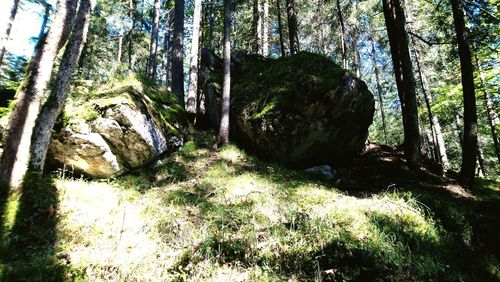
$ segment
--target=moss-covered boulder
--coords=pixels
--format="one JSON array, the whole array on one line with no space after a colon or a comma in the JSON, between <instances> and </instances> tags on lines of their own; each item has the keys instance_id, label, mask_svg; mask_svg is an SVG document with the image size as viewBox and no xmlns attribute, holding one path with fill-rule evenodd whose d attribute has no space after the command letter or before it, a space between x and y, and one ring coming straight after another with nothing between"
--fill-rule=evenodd
<instances>
[{"instance_id":1,"label":"moss-covered boulder","mask_svg":"<svg viewBox=\"0 0 500 282\"><path fill-rule=\"evenodd\" d=\"M48 160L92 177L106 178L119 175L131 169L140 167L154 160L163 154L173 151L182 146L187 127L183 109L178 104L175 97L170 93L162 89L142 83L138 80L130 78L123 81L117 81L89 92L85 87L75 88L65 106L62 123L53 135L48 154Z\"/></svg>"},{"instance_id":2,"label":"moss-covered boulder","mask_svg":"<svg viewBox=\"0 0 500 282\"><path fill-rule=\"evenodd\" d=\"M293 167L305 167L323 164L331 164L338 167L350 164L363 149L374 114L374 100L365 83L340 67L326 57L306 52L302 52L294 56L276 59L267 59L260 56L236 54L232 59L231 120L231 134L234 140L265 158ZM222 79L222 61L211 51L204 49L202 53L202 87L205 101L206 115L214 127L218 127L220 116L220 103Z\"/></svg>"}]
</instances>

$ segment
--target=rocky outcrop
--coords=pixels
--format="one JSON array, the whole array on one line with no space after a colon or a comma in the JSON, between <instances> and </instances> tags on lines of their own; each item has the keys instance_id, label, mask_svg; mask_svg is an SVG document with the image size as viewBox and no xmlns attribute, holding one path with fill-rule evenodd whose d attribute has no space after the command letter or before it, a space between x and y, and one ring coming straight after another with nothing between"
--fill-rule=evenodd
<instances>
[{"instance_id":1,"label":"rocky outcrop","mask_svg":"<svg viewBox=\"0 0 500 282\"><path fill-rule=\"evenodd\" d=\"M317 165L328 164L338 167L349 165L363 149L374 114L374 100L365 83L340 67L326 57L305 52L293 56L274 60L252 55L236 55L232 61L231 120L231 134L234 140L263 157L293 167L309 167ZM205 49L202 53L202 71L203 91L205 98L206 115L215 128L219 124L220 112L221 74L221 60L210 51Z\"/></svg>"},{"instance_id":2,"label":"rocky outcrop","mask_svg":"<svg viewBox=\"0 0 500 282\"><path fill-rule=\"evenodd\" d=\"M73 99L66 104L64 120L66 124L53 135L48 154L49 161L92 177L105 178L117 176L131 169L137 168L149 163L165 153L173 151L182 146L187 127L182 110L172 95L166 92L152 97L147 95L149 90L144 88L139 84L135 83L104 91L87 100Z\"/></svg>"}]
</instances>

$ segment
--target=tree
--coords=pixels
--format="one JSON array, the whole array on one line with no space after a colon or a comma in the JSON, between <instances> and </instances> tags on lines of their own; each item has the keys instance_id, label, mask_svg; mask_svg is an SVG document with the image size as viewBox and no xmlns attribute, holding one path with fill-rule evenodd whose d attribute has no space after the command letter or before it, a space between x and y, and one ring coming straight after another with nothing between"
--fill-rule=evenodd
<instances>
[{"instance_id":1,"label":"tree","mask_svg":"<svg viewBox=\"0 0 500 282\"><path fill-rule=\"evenodd\" d=\"M158 41L159 28L160 6L160 0L154 0L153 15L153 19L151 37L148 63L147 74L150 79L154 81L156 79L157 63Z\"/></svg>"},{"instance_id":2,"label":"tree","mask_svg":"<svg viewBox=\"0 0 500 282\"><path fill-rule=\"evenodd\" d=\"M187 112L192 114L196 114L196 106L198 79L198 68L199 48L200 28L202 9L202 5L201 0L195 0L195 5L193 19L193 26L190 63L189 76L188 98L187 101Z\"/></svg>"},{"instance_id":3,"label":"tree","mask_svg":"<svg viewBox=\"0 0 500 282\"><path fill-rule=\"evenodd\" d=\"M8 18L7 27L5 33L1 39L0 37L0 64L1 66L6 50L6 45L10 37L10 35L13 23L17 14L18 9L20 0L14 0L13 6L12 6L9 19Z\"/></svg>"},{"instance_id":4,"label":"tree","mask_svg":"<svg viewBox=\"0 0 500 282\"><path fill-rule=\"evenodd\" d=\"M268 56L269 54L269 4L268 0L262 0L262 21L261 19L262 27L262 37L261 35L262 41L262 55L264 56Z\"/></svg>"},{"instance_id":5,"label":"tree","mask_svg":"<svg viewBox=\"0 0 500 282\"><path fill-rule=\"evenodd\" d=\"M219 132L219 143L223 144L229 142L230 104L230 98L231 76L231 39L232 11L232 0L224 0L224 32L223 63L223 86L222 101L221 118Z\"/></svg>"},{"instance_id":6,"label":"tree","mask_svg":"<svg viewBox=\"0 0 500 282\"><path fill-rule=\"evenodd\" d=\"M372 61L377 87L377 91L382 121L383 130L385 143L388 144L388 139L386 119L384 110L382 93L382 89L379 76L379 71L376 60L376 55L373 37L370 32Z\"/></svg>"},{"instance_id":7,"label":"tree","mask_svg":"<svg viewBox=\"0 0 500 282\"><path fill-rule=\"evenodd\" d=\"M281 9L280 0L276 0L277 17L278 25L278 29L280 45L281 56L285 58L286 54L284 42L283 29L281 15Z\"/></svg>"},{"instance_id":8,"label":"tree","mask_svg":"<svg viewBox=\"0 0 500 282\"><path fill-rule=\"evenodd\" d=\"M79 9L75 20L75 24L60 64L58 72L55 86L47 100L44 104L36 123L33 136L33 141L31 147L31 153L30 168L37 172L43 173L45 160L51 137L51 132L54 125L63 108L69 88L71 76L77 64L84 45L86 40L90 19L91 12L94 5L90 0L81 0Z\"/></svg>"},{"instance_id":9,"label":"tree","mask_svg":"<svg viewBox=\"0 0 500 282\"><path fill-rule=\"evenodd\" d=\"M184 31L184 0L175 0L174 17L174 22L172 54L172 91L177 97L182 106L184 106L184 78L183 63L184 53L183 49Z\"/></svg>"},{"instance_id":10,"label":"tree","mask_svg":"<svg viewBox=\"0 0 500 282\"><path fill-rule=\"evenodd\" d=\"M39 33L38 38L39 40L43 37L48 21L51 9L52 8L50 4L46 2L43 2L44 7L45 5L45 10L43 18L41 27Z\"/></svg>"},{"instance_id":11,"label":"tree","mask_svg":"<svg viewBox=\"0 0 500 282\"><path fill-rule=\"evenodd\" d=\"M347 56L346 32L347 31L345 27L341 9L340 0L336 1L337 12L339 23L340 28L341 44L342 65L344 69L348 69Z\"/></svg>"},{"instance_id":12,"label":"tree","mask_svg":"<svg viewBox=\"0 0 500 282\"><path fill-rule=\"evenodd\" d=\"M262 28L261 21L261 5L260 0L253 0L253 4L252 25L252 29L254 42L253 43L253 52L256 54L261 54L262 46L262 40L261 35L262 37L261 26Z\"/></svg>"},{"instance_id":13,"label":"tree","mask_svg":"<svg viewBox=\"0 0 500 282\"><path fill-rule=\"evenodd\" d=\"M416 99L416 87L408 44L408 37L405 28L405 16L399 0L383 0L383 4L384 16L389 40L395 78L402 110L404 134L404 141L405 155L408 165L412 168L419 168L421 159L420 156L420 134L418 120L418 109Z\"/></svg>"},{"instance_id":14,"label":"tree","mask_svg":"<svg viewBox=\"0 0 500 282\"><path fill-rule=\"evenodd\" d=\"M290 51L291 55L295 54L300 51L300 50L297 27L297 17L294 0L286 0L287 15L289 34L290 47Z\"/></svg>"},{"instance_id":15,"label":"tree","mask_svg":"<svg viewBox=\"0 0 500 282\"><path fill-rule=\"evenodd\" d=\"M15 189L19 188L27 171L28 166L31 141L34 126L39 113L41 104L50 79L53 66L57 53L64 44L70 32L73 18L76 12L77 4L77 0L60 0L57 5L57 13L55 17L50 30L46 36L40 40L36 48L35 53L22 86L18 89L16 103L11 113L4 144L5 149L3 154L0 168L2 179L8 182L11 187Z\"/></svg>"},{"instance_id":16,"label":"tree","mask_svg":"<svg viewBox=\"0 0 500 282\"><path fill-rule=\"evenodd\" d=\"M458 180L461 185L466 186L470 186L474 183L476 165L477 151L477 118L475 92L475 87L474 83L472 58L468 40L464 17L463 7L460 0L450 0L452 8L456 38L460 62L463 93L463 97L464 113L463 117L464 125L462 155L462 162Z\"/></svg>"}]
</instances>

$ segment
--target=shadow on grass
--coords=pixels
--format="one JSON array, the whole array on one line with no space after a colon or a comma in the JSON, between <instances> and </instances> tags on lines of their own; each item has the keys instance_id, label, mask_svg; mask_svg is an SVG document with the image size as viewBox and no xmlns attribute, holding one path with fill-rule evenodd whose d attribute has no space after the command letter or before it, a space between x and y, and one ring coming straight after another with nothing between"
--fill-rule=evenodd
<instances>
[{"instance_id":1,"label":"shadow on grass","mask_svg":"<svg viewBox=\"0 0 500 282\"><path fill-rule=\"evenodd\" d=\"M0 281L62 281L65 273L65 266L56 257L54 246L57 236L56 226L57 222L58 194L54 184L49 178L30 174L26 179L21 191L9 192L6 187L2 187L1 203L2 221L0 233L2 241L0 248Z\"/></svg>"}]
</instances>

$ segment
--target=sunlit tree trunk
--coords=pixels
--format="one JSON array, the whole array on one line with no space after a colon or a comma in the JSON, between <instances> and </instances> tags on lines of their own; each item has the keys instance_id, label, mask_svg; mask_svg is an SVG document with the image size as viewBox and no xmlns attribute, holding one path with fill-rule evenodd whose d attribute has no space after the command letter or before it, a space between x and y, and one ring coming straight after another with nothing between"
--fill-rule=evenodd
<instances>
[{"instance_id":1,"label":"sunlit tree trunk","mask_svg":"<svg viewBox=\"0 0 500 282\"><path fill-rule=\"evenodd\" d=\"M129 16L132 21L132 26L130 31L128 35L128 59L129 69L132 69L133 40L133 35L135 27L136 24L134 10L135 12L135 1L133 0L129 0Z\"/></svg>"},{"instance_id":2,"label":"sunlit tree trunk","mask_svg":"<svg viewBox=\"0 0 500 282\"><path fill-rule=\"evenodd\" d=\"M58 72L55 86L47 100L44 104L35 126L32 145L31 146L31 153L30 168L35 171L42 173L51 137L52 129L58 117L62 111L67 95L69 88L71 76L76 66L85 43L93 4L90 0L81 0L79 10L75 21L75 25L61 61Z\"/></svg>"},{"instance_id":3,"label":"sunlit tree trunk","mask_svg":"<svg viewBox=\"0 0 500 282\"><path fill-rule=\"evenodd\" d=\"M475 58L478 69L479 75L480 80L483 91L484 104L486 109L486 115L490 126L492 139L494 143L495 151L498 162L500 164L500 149L499 134L495 127L499 124L498 116L493 107L493 103L488 92L486 87L484 73L481 67L480 62L476 54Z\"/></svg>"},{"instance_id":4,"label":"sunlit tree trunk","mask_svg":"<svg viewBox=\"0 0 500 282\"><path fill-rule=\"evenodd\" d=\"M215 19L215 8L214 1L216 0L212 0L210 1L209 20L209 45L211 50L214 50L215 46L214 37Z\"/></svg>"},{"instance_id":5,"label":"sunlit tree trunk","mask_svg":"<svg viewBox=\"0 0 500 282\"><path fill-rule=\"evenodd\" d=\"M260 0L253 0L253 10L252 21L253 43L253 52L256 54L260 54L262 45L261 38L262 33L261 32L261 5Z\"/></svg>"},{"instance_id":6,"label":"sunlit tree trunk","mask_svg":"<svg viewBox=\"0 0 500 282\"><path fill-rule=\"evenodd\" d=\"M347 55L346 32L346 31L343 18L341 9L340 0L337 0L336 4L337 10L337 14L339 22L340 30L341 41L342 63L344 69L348 69Z\"/></svg>"},{"instance_id":7,"label":"sunlit tree trunk","mask_svg":"<svg viewBox=\"0 0 500 282\"><path fill-rule=\"evenodd\" d=\"M371 40L371 44L372 62L374 70L376 81L377 87L377 91L379 103L381 115L384 135L384 140L386 144L388 144L388 140L387 127L384 108L383 104L382 89L379 76L379 71L376 60L376 55L375 48L373 40L373 38L370 33Z\"/></svg>"},{"instance_id":8,"label":"sunlit tree trunk","mask_svg":"<svg viewBox=\"0 0 500 282\"><path fill-rule=\"evenodd\" d=\"M184 53L183 49L184 29L184 0L175 0L174 17L174 24L172 54L172 90L178 98L180 103L184 108L184 76L183 63Z\"/></svg>"},{"instance_id":9,"label":"sunlit tree trunk","mask_svg":"<svg viewBox=\"0 0 500 282\"><path fill-rule=\"evenodd\" d=\"M160 0L154 0L153 15L153 19L151 37L150 47L149 54L148 67L147 74L150 79L154 81L156 79L157 65L157 55L159 27L160 5Z\"/></svg>"},{"instance_id":10,"label":"sunlit tree trunk","mask_svg":"<svg viewBox=\"0 0 500 282\"><path fill-rule=\"evenodd\" d=\"M451 0L456 36L460 61L464 102L464 127L461 169L459 175L459 183L464 186L470 186L474 183L477 153L477 118L475 92L473 73L473 67L471 53L468 41L466 28L465 24L463 8L461 0Z\"/></svg>"},{"instance_id":11,"label":"sunlit tree trunk","mask_svg":"<svg viewBox=\"0 0 500 282\"><path fill-rule=\"evenodd\" d=\"M229 129L230 101L231 72L231 36L230 36L232 20L232 0L224 0L224 33L223 62L223 86L222 101L221 118L219 132L219 143L227 143L229 140Z\"/></svg>"},{"instance_id":12,"label":"sunlit tree trunk","mask_svg":"<svg viewBox=\"0 0 500 282\"><path fill-rule=\"evenodd\" d=\"M280 0L276 0L277 14L278 26L279 38L280 44L281 56L284 57L286 56L285 46L284 43L283 28L281 14L281 9Z\"/></svg>"},{"instance_id":13,"label":"sunlit tree trunk","mask_svg":"<svg viewBox=\"0 0 500 282\"><path fill-rule=\"evenodd\" d=\"M0 37L0 64L1 66L6 50L6 44L8 43L13 23L17 14L18 9L20 0L14 0L14 1L13 5L11 9L10 16L7 22L7 27L5 33L1 39Z\"/></svg>"},{"instance_id":14,"label":"sunlit tree trunk","mask_svg":"<svg viewBox=\"0 0 500 282\"><path fill-rule=\"evenodd\" d=\"M269 0L262 0L262 21L262 55L264 56L268 56L269 54Z\"/></svg>"},{"instance_id":15,"label":"sunlit tree trunk","mask_svg":"<svg viewBox=\"0 0 500 282\"><path fill-rule=\"evenodd\" d=\"M198 68L199 48L200 28L202 9L202 5L201 0L195 0L195 5L193 19L193 26L191 50L190 62L189 77L188 99L187 102L187 112L194 114L196 113L196 108L198 76Z\"/></svg>"},{"instance_id":16,"label":"sunlit tree trunk","mask_svg":"<svg viewBox=\"0 0 500 282\"><path fill-rule=\"evenodd\" d=\"M384 16L388 34L393 65L396 81L403 116L404 138L405 157L409 166L414 169L420 168L421 161L420 150L420 132L418 122L418 112L415 87L416 87L408 44L408 37L405 28L405 16L399 0L383 0L383 4Z\"/></svg>"},{"instance_id":17,"label":"sunlit tree trunk","mask_svg":"<svg viewBox=\"0 0 500 282\"><path fill-rule=\"evenodd\" d=\"M300 51L297 26L297 17L294 0L285 0L286 4L289 34L290 48L290 53L291 55L295 54Z\"/></svg>"},{"instance_id":18,"label":"sunlit tree trunk","mask_svg":"<svg viewBox=\"0 0 500 282\"><path fill-rule=\"evenodd\" d=\"M117 47L118 47L116 60L116 64L118 67L121 63L122 52L123 44L123 37L121 34L118 38L118 42Z\"/></svg>"},{"instance_id":19,"label":"sunlit tree trunk","mask_svg":"<svg viewBox=\"0 0 500 282\"><path fill-rule=\"evenodd\" d=\"M70 32L73 20L76 12L77 0L67 0L65 1L59 1L57 5L57 13L52 23L51 28L47 35L40 40L36 48L34 56L25 78L16 95L16 103L11 113L4 144L4 151L0 168L2 179L8 182L10 186L15 189L20 187L27 171L30 154L31 141L36 120L40 111L41 104L50 79L53 66L57 53L64 44Z\"/></svg>"}]
</instances>

